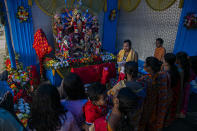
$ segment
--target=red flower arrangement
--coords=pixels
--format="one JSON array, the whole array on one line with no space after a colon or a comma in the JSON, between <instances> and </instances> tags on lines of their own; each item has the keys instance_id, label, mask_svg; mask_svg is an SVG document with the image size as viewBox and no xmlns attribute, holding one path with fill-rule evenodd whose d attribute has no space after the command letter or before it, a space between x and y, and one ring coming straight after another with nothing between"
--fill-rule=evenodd
<instances>
[{"instance_id":1,"label":"red flower arrangement","mask_svg":"<svg viewBox=\"0 0 197 131\"><path fill-rule=\"evenodd\" d=\"M46 54L49 54L52 50L53 49L49 46L46 36L42 30L43 29L39 29L35 34L34 36L34 40L33 47L35 49L37 56L38 54L40 65L40 73L42 77L43 69L43 59Z\"/></svg>"}]
</instances>

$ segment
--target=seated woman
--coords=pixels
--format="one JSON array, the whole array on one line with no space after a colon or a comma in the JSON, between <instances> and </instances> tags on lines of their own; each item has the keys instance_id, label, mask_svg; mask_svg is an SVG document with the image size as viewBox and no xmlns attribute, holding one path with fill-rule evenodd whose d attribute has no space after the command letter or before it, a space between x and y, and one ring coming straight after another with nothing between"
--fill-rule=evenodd
<instances>
[{"instance_id":1,"label":"seated woman","mask_svg":"<svg viewBox=\"0 0 197 131\"><path fill-rule=\"evenodd\" d=\"M124 64L127 62L131 61L138 62L138 56L137 52L135 52L132 48L131 41L129 40L125 40L123 45L123 49L121 50L120 51L117 56L117 61L119 65L119 70L118 68L119 73L122 72L124 73Z\"/></svg>"},{"instance_id":2,"label":"seated woman","mask_svg":"<svg viewBox=\"0 0 197 131\"><path fill-rule=\"evenodd\" d=\"M82 110L84 105L87 101L87 99L85 93L85 89L83 85L83 83L79 76L73 73L68 73L65 75L60 88L63 95L63 100L62 98L61 103L65 109L71 112L74 116L79 126L81 126L85 120L84 121L83 114L83 110Z\"/></svg>"},{"instance_id":3,"label":"seated woman","mask_svg":"<svg viewBox=\"0 0 197 131\"><path fill-rule=\"evenodd\" d=\"M11 131L24 131L25 129L15 114L14 109L13 97L11 92L9 91L12 89L7 88L4 86L3 85L0 89L0 130Z\"/></svg>"},{"instance_id":4,"label":"seated woman","mask_svg":"<svg viewBox=\"0 0 197 131\"><path fill-rule=\"evenodd\" d=\"M138 123L137 123L139 118L136 118L136 111L137 113L140 108L139 101L139 99L136 94L132 92L129 88L124 88L122 89L121 89L117 95L117 96L114 97L113 102L113 107L111 111L110 110L106 117L102 117L96 120L90 129L92 131L124 131L131 131L136 130Z\"/></svg>"},{"instance_id":5,"label":"seated woman","mask_svg":"<svg viewBox=\"0 0 197 131\"><path fill-rule=\"evenodd\" d=\"M80 129L78 127L74 117L71 112L65 110L61 104L60 101L60 97L58 92L56 88L49 84L45 83L44 83L40 85L38 89L34 92L33 97L31 111L31 115L29 121L29 130L44 131L69 131L79 131Z\"/></svg>"}]
</instances>

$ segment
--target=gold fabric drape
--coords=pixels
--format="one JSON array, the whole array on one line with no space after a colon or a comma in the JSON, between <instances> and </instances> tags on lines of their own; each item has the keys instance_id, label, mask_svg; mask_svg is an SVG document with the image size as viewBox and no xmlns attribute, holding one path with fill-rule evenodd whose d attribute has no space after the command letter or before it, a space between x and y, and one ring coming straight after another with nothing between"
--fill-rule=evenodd
<instances>
[{"instance_id":1,"label":"gold fabric drape","mask_svg":"<svg viewBox=\"0 0 197 131\"><path fill-rule=\"evenodd\" d=\"M184 4L184 0L180 0L179 4L179 8L182 8Z\"/></svg>"},{"instance_id":2,"label":"gold fabric drape","mask_svg":"<svg viewBox=\"0 0 197 131\"><path fill-rule=\"evenodd\" d=\"M153 9L154 10L158 11L162 11L167 9L173 5L176 1L177 0L146 0L147 3L149 7Z\"/></svg>"},{"instance_id":3,"label":"gold fabric drape","mask_svg":"<svg viewBox=\"0 0 197 131\"><path fill-rule=\"evenodd\" d=\"M118 0L118 10L120 10L121 0Z\"/></svg>"},{"instance_id":4,"label":"gold fabric drape","mask_svg":"<svg viewBox=\"0 0 197 131\"><path fill-rule=\"evenodd\" d=\"M107 12L107 0L105 0L104 7L104 11Z\"/></svg>"},{"instance_id":5,"label":"gold fabric drape","mask_svg":"<svg viewBox=\"0 0 197 131\"><path fill-rule=\"evenodd\" d=\"M60 10L65 7L65 1L63 0L35 0L35 2L40 9L46 14L50 16L52 16L57 12L55 11Z\"/></svg>"},{"instance_id":6,"label":"gold fabric drape","mask_svg":"<svg viewBox=\"0 0 197 131\"><path fill-rule=\"evenodd\" d=\"M129 12L133 11L137 8L141 1L142 0L121 0L119 1L120 3L120 7L124 10Z\"/></svg>"},{"instance_id":7,"label":"gold fabric drape","mask_svg":"<svg viewBox=\"0 0 197 131\"><path fill-rule=\"evenodd\" d=\"M33 2L32 0L28 0L28 5L31 6L32 6Z\"/></svg>"},{"instance_id":8,"label":"gold fabric drape","mask_svg":"<svg viewBox=\"0 0 197 131\"><path fill-rule=\"evenodd\" d=\"M57 10L65 7L70 8L74 8L74 5L75 1L78 1L79 3L79 0L68 0L66 2L66 4L64 0L35 0L35 2L42 11L48 15L52 16ZM94 13L100 13L102 10L107 11L107 0L82 0L82 9L89 9L89 12ZM146 0L148 6L154 10L158 11L162 11L169 8L171 6L177 1L175 0ZM141 1L142 0L118 0L118 9L122 8L124 10L129 12L133 11L137 8ZM179 8L182 8L184 1L185 0L180 0ZM29 5L33 4L32 3L32 0L28 0Z\"/></svg>"}]
</instances>

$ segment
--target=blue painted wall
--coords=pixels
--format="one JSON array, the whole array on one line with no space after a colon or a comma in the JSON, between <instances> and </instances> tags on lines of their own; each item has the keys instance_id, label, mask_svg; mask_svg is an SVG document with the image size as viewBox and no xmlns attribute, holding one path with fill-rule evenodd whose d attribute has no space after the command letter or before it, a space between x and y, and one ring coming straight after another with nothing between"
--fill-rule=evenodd
<instances>
[{"instance_id":1,"label":"blue painted wall","mask_svg":"<svg viewBox=\"0 0 197 131\"><path fill-rule=\"evenodd\" d=\"M20 60L23 64L25 67L31 65L35 65L36 63L36 54L34 49L33 48L33 26L31 14L31 7L28 6L28 0L7 0L7 4L9 13L9 16L8 16L10 20L11 30L12 38L15 51L16 54L17 52L20 56ZM19 6L23 6L28 9L30 16L29 21L24 23L20 23L18 19L16 18L17 8Z\"/></svg>"},{"instance_id":2,"label":"blue painted wall","mask_svg":"<svg viewBox=\"0 0 197 131\"><path fill-rule=\"evenodd\" d=\"M174 53L176 53L180 51L184 51L188 53L191 56L197 55L197 29L191 30L186 29L183 24L184 22L184 18L187 14L188 13L196 13L197 15L197 0L184 0L184 5L182 11L182 13L180 18L180 22L179 24L177 36L174 49Z\"/></svg>"}]
</instances>

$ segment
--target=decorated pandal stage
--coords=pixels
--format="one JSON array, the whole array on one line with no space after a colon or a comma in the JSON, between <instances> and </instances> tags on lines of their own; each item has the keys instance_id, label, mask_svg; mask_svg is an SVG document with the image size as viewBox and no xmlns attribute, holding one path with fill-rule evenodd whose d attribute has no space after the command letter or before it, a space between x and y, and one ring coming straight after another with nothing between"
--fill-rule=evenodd
<instances>
[{"instance_id":1,"label":"decorated pandal stage","mask_svg":"<svg viewBox=\"0 0 197 131\"><path fill-rule=\"evenodd\" d=\"M48 57L44 59L43 65L46 71L46 76L54 86L59 86L63 77L66 72L72 72L78 74L81 78L85 84L103 80L103 77L108 77L104 79L111 79L116 76L116 70L115 66L116 58L113 54L106 52L102 50L102 44L100 40L99 33L99 26L97 17L91 14L86 9L85 13L78 9L67 10L66 8L62 13L54 15L53 32L55 40L55 58ZM106 73L110 75L106 76L106 74Z\"/></svg>"}]
</instances>

